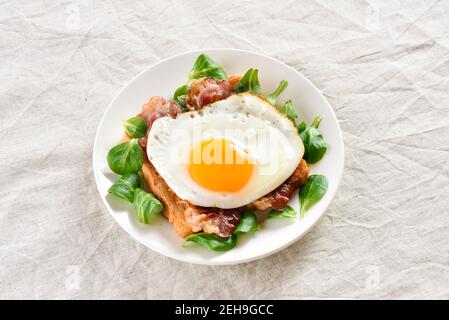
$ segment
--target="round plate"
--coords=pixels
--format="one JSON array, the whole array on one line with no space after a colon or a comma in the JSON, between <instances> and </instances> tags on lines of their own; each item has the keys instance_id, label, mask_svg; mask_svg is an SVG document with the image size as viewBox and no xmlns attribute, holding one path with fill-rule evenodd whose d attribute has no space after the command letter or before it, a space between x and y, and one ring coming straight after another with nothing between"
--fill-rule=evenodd
<instances>
[{"instance_id":1,"label":"round plate","mask_svg":"<svg viewBox=\"0 0 449 320\"><path fill-rule=\"evenodd\" d=\"M96 182L100 195L108 210L117 223L139 242L159 253L178 260L198 264L219 265L243 263L270 255L290 245L306 233L324 213L336 193L343 172L344 162L344 147L341 131L335 115L329 104L315 86L297 71L278 60L257 53L232 49L208 49L178 55L161 61L139 74L122 89L108 107L99 124L93 148L93 166ZM182 247L182 240L168 221L161 215L152 225L143 225L138 222L131 204L109 195L107 191L117 176L109 170L106 159L108 151L115 145L119 143L123 133L121 121L140 113L142 105L152 96L156 95L171 98L175 90L187 80L187 75L199 53L206 53L227 71L228 75L243 75L248 68L258 68L260 82L264 92L271 92L276 88L280 80L286 79L290 84L277 102L282 104L288 99L292 99L299 117L309 124L317 114L323 118L320 127L329 146L324 158L318 163L310 166L311 172L325 175L329 181L328 190L324 197L308 211L305 218L296 220L282 219L270 219L265 221L258 232L240 236L237 246L232 250L222 253L210 252L193 244L187 247ZM294 193L290 203L292 207L299 211L298 193Z\"/></svg>"}]
</instances>

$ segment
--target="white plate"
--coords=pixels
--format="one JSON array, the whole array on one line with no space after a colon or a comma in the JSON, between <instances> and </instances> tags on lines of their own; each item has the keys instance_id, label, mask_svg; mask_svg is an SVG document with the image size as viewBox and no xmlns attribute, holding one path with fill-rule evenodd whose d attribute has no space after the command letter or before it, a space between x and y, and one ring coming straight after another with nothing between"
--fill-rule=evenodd
<instances>
[{"instance_id":1,"label":"white plate","mask_svg":"<svg viewBox=\"0 0 449 320\"><path fill-rule=\"evenodd\" d=\"M334 112L326 100L313 84L294 69L279 61L263 55L242 50L228 49L208 49L178 55L161 61L139 74L122 89L110 104L100 122L95 139L93 151L93 165L95 178L100 195L108 210L121 227L139 242L159 253L175 259L196 264L219 265L243 263L270 255L290 245L306 233L324 213L335 194L342 176L344 164L344 147L341 131ZM289 84L287 89L281 96L278 102L283 103L288 99L292 99L300 119L310 123L317 114L323 118L320 127L329 146L327 153L319 163L311 166L311 172L325 175L329 181L328 190L324 197L308 211L305 218L292 221L285 219L271 219L266 221L257 233L240 236L237 246L232 250L222 253L210 252L197 246L182 247L182 240L165 218L161 217L152 225L139 224L131 205L108 194L107 190L117 177L108 167L106 159L109 149L120 142L123 132L121 121L139 113L143 104L152 96L156 95L171 98L176 88L186 82L187 75L199 53L206 53L219 64L223 66L229 75L242 75L250 67L258 68L260 81L264 92L271 92L276 88L280 80L285 79ZM296 192L289 203L299 211L299 200Z\"/></svg>"}]
</instances>

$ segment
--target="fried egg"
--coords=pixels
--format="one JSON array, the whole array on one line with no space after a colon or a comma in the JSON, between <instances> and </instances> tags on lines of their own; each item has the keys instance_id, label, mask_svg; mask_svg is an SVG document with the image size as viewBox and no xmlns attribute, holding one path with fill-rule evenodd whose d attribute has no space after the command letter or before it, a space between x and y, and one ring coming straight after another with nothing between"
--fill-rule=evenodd
<instances>
[{"instance_id":1,"label":"fried egg","mask_svg":"<svg viewBox=\"0 0 449 320\"><path fill-rule=\"evenodd\" d=\"M150 161L175 194L195 205L206 207L216 207L226 209L244 206L267 194L279 186L294 172L303 156L304 148L296 127L290 120L264 99L248 93L230 96L226 99L213 103L201 110L182 113L175 118L167 117L159 118L153 124L148 136L147 154Z\"/></svg>"}]
</instances>

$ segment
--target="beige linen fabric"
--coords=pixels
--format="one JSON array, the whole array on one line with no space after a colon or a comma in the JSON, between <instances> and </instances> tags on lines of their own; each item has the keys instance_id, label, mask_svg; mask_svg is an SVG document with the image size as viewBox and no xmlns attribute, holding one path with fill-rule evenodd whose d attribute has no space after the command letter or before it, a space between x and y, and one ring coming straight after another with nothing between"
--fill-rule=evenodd
<instances>
[{"instance_id":1,"label":"beige linen fabric","mask_svg":"<svg viewBox=\"0 0 449 320\"><path fill-rule=\"evenodd\" d=\"M100 299L113 298L201 298L287 298L449 298L449 1L332 1L318 0L296 1L79 1L2 1L0 14L0 298ZM346 147L345 173L338 194L324 217L308 235L282 252L261 260L236 266L199 266L178 262L155 253L131 239L112 219L101 202L94 182L92 168L92 145L99 120L114 95L136 74L161 59L183 52L204 47L233 47L264 53L284 61L305 75L325 94L340 120Z\"/></svg>"}]
</instances>

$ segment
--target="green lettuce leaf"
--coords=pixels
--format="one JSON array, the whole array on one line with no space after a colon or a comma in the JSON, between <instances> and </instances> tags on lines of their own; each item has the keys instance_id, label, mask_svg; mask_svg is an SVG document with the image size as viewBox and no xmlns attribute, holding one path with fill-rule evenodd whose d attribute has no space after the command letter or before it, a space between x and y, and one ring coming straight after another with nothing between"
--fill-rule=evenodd
<instances>
[{"instance_id":1,"label":"green lettuce leaf","mask_svg":"<svg viewBox=\"0 0 449 320\"><path fill-rule=\"evenodd\" d=\"M188 79L191 80L206 77L215 78L213 79L223 80L227 78L227 75L224 69L220 66L208 56L205 54L200 54L196 60L191 70L188 75Z\"/></svg>"}]
</instances>

